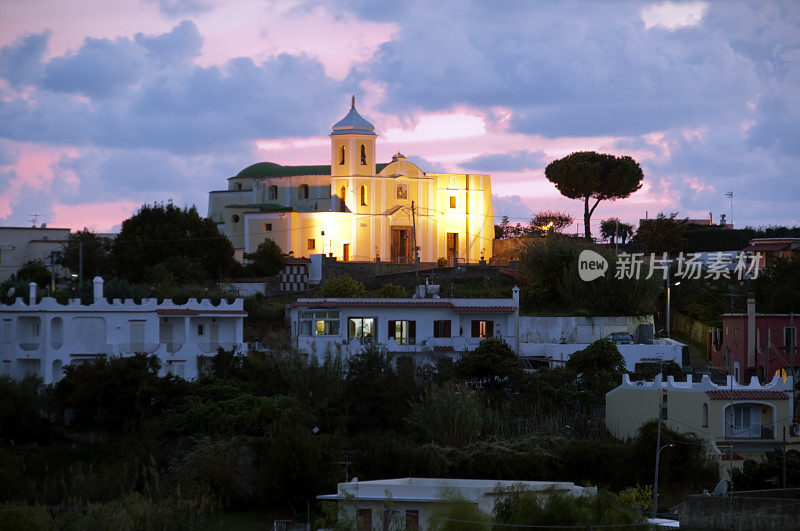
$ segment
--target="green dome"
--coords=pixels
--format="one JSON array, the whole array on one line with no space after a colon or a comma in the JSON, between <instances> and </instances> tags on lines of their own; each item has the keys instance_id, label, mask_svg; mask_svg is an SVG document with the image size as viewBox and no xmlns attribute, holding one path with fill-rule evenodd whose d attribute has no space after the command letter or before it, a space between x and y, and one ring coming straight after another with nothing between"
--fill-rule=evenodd
<instances>
[{"instance_id":1,"label":"green dome","mask_svg":"<svg viewBox=\"0 0 800 531\"><path fill-rule=\"evenodd\" d=\"M259 178L264 177L279 177L309 175L331 175L331 165L286 166L270 162L260 162L244 168L235 177Z\"/></svg>"}]
</instances>

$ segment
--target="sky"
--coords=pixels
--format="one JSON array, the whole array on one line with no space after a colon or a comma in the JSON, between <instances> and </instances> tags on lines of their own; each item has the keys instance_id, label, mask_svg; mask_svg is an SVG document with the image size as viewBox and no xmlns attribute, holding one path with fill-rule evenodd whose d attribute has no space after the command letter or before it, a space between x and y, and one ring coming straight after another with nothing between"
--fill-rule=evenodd
<instances>
[{"instance_id":1,"label":"sky","mask_svg":"<svg viewBox=\"0 0 800 531\"><path fill-rule=\"evenodd\" d=\"M133 0L0 0L0 226L30 226L35 214L36 224L110 232L144 203L163 202L195 206L206 216L209 190L227 189L226 179L252 163L330 164L329 127L347 113L353 93L360 113L376 126L379 162L400 151L426 171L491 174L496 222L504 215L522 222L543 209L565 211L582 220L582 201L563 198L543 174L546 164L571 152L589 150L635 157L645 172L644 186L628 198L599 204L592 221L595 231L601 220L614 216L630 222L662 212L693 218L724 215L737 226L800 225L800 1L583 2L473 1Z\"/></svg>"}]
</instances>

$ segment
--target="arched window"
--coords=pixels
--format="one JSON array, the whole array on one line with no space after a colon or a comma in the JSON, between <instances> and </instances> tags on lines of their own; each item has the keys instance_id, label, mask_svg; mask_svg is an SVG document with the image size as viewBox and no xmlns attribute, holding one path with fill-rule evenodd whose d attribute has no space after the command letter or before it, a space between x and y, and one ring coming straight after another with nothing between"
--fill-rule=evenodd
<instances>
[{"instance_id":1,"label":"arched window","mask_svg":"<svg viewBox=\"0 0 800 531\"><path fill-rule=\"evenodd\" d=\"M346 188L347 187L343 186L340 189L340 212L345 212L346 210L346 205L345 201L346 195Z\"/></svg>"},{"instance_id":2,"label":"arched window","mask_svg":"<svg viewBox=\"0 0 800 531\"><path fill-rule=\"evenodd\" d=\"M341 148L340 156L340 160L339 164L342 165L346 164L345 163L345 148L343 145Z\"/></svg>"},{"instance_id":3,"label":"arched window","mask_svg":"<svg viewBox=\"0 0 800 531\"><path fill-rule=\"evenodd\" d=\"M367 165L366 149L364 144L362 144L361 147L361 165Z\"/></svg>"},{"instance_id":4,"label":"arched window","mask_svg":"<svg viewBox=\"0 0 800 531\"><path fill-rule=\"evenodd\" d=\"M278 189L279 188L275 185L271 185L268 189L268 198L269 200L273 200L277 199Z\"/></svg>"},{"instance_id":5,"label":"arched window","mask_svg":"<svg viewBox=\"0 0 800 531\"><path fill-rule=\"evenodd\" d=\"M702 406L702 427L708 427L708 404L704 403Z\"/></svg>"},{"instance_id":6,"label":"arched window","mask_svg":"<svg viewBox=\"0 0 800 531\"><path fill-rule=\"evenodd\" d=\"M363 207L367 205L367 193L366 186L362 185L360 189L360 203Z\"/></svg>"},{"instance_id":7,"label":"arched window","mask_svg":"<svg viewBox=\"0 0 800 531\"><path fill-rule=\"evenodd\" d=\"M308 199L309 195L309 189L308 185L304 184L301 184L298 190L298 195L299 199Z\"/></svg>"}]
</instances>

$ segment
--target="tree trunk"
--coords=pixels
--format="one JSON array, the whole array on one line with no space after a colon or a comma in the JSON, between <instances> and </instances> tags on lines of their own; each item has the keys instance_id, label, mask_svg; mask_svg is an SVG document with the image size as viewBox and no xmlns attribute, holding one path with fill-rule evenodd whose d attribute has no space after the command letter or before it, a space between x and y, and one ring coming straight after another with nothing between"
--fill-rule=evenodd
<instances>
[{"instance_id":1,"label":"tree trunk","mask_svg":"<svg viewBox=\"0 0 800 531\"><path fill-rule=\"evenodd\" d=\"M589 197L585 197L585 206L584 217L585 231L584 235L587 239L591 238L591 232L590 225L591 213L589 209Z\"/></svg>"}]
</instances>

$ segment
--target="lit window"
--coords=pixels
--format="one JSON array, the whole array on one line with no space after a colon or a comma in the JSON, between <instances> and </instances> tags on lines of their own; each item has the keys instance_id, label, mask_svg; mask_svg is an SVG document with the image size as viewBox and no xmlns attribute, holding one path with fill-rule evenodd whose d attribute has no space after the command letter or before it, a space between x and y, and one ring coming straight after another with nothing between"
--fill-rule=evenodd
<instances>
[{"instance_id":1,"label":"lit window","mask_svg":"<svg viewBox=\"0 0 800 531\"><path fill-rule=\"evenodd\" d=\"M339 336L339 311L322 312L304 312L300 314L300 335L307 336Z\"/></svg>"},{"instance_id":2,"label":"lit window","mask_svg":"<svg viewBox=\"0 0 800 531\"><path fill-rule=\"evenodd\" d=\"M362 342L373 342L377 334L375 318L353 317L348 319L348 338L355 338Z\"/></svg>"},{"instance_id":3,"label":"lit window","mask_svg":"<svg viewBox=\"0 0 800 531\"><path fill-rule=\"evenodd\" d=\"M308 239L307 244L307 249L312 250L316 249L315 248L315 239L311 238L312 239Z\"/></svg>"},{"instance_id":4,"label":"lit window","mask_svg":"<svg viewBox=\"0 0 800 531\"><path fill-rule=\"evenodd\" d=\"M451 209L455 209L456 207L456 197L454 196L450 196L449 201L450 199L450 207Z\"/></svg>"},{"instance_id":5,"label":"lit window","mask_svg":"<svg viewBox=\"0 0 800 531\"><path fill-rule=\"evenodd\" d=\"M388 323L388 338L393 339L400 345L415 344L416 332L416 321L408 321L390 320Z\"/></svg>"},{"instance_id":6,"label":"lit window","mask_svg":"<svg viewBox=\"0 0 800 531\"><path fill-rule=\"evenodd\" d=\"M494 321L477 320L473 320L471 324L471 337L480 337L478 338L493 337Z\"/></svg>"}]
</instances>

